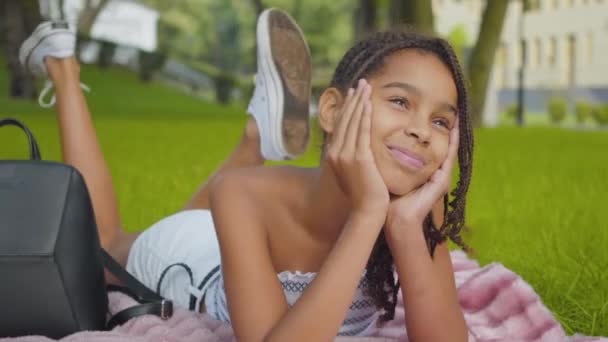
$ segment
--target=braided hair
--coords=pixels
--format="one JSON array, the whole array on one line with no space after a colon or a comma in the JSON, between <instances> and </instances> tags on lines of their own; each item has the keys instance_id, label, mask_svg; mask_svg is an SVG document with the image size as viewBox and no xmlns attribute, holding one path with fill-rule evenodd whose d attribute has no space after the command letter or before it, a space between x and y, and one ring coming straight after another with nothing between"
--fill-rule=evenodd
<instances>
[{"instance_id":1,"label":"braided hair","mask_svg":"<svg viewBox=\"0 0 608 342\"><path fill-rule=\"evenodd\" d=\"M379 32L359 42L347 52L337 66L330 85L345 94L360 78L369 78L381 70L387 56L404 49L412 49L435 55L449 68L456 86L458 96L457 105L457 114L459 118L459 129L460 135L458 151L459 171L459 179L456 187L451 193L453 198L450 202L448 195L444 195L444 221L440 229L436 228L429 213L423 223L423 231L429 252L432 258L436 246L448 238L466 251L470 250L459 235L464 225L465 217L466 195L469 187L472 171L473 135L468 106L467 90L461 68L452 47L443 39L412 32L394 32ZM393 257L387 244L383 230L376 241L366 267L365 279L367 283L365 290L366 294L373 298L376 306L383 312L378 322L380 324L393 319L400 285L395 279L395 269Z\"/></svg>"}]
</instances>

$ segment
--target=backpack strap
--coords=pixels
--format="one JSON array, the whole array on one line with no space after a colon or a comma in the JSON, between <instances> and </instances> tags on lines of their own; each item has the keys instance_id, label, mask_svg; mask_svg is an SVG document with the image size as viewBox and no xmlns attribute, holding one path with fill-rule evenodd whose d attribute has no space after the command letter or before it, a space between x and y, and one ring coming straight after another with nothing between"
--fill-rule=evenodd
<instances>
[{"instance_id":1,"label":"backpack strap","mask_svg":"<svg viewBox=\"0 0 608 342\"><path fill-rule=\"evenodd\" d=\"M28 139L30 150L30 160L41 160L39 149L37 142L33 135L27 126L17 119L11 118L0 119L0 127L10 125L18 127L22 129L26 134Z\"/></svg>"},{"instance_id":2,"label":"backpack strap","mask_svg":"<svg viewBox=\"0 0 608 342\"><path fill-rule=\"evenodd\" d=\"M126 294L142 304L128 308L119 312L108 321L106 328L111 331L115 326L121 325L133 318L143 315L155 315L164 320L169 319L173 313L173 302L165 299L157 293L154 292L140 282L129 273L102 248L101 253L104 266L117 278L126 286L108 285L107 287L108 291L117 291Z\"/></svg>"}]
</instances>

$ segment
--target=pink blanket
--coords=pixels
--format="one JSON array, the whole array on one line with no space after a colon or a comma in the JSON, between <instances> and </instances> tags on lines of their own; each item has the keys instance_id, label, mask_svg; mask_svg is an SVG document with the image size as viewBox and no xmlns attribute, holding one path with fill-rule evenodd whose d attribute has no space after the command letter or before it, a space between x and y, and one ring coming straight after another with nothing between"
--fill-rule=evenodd
<instances>
[{"instance_id":1,"label":"pink blanket","mask_svg":"<svg viewBox=\"0 0 608 342\"><path fill-rule=\"evenodd\" d=\"M480 268L476 261L470 259L461 251L451 252L459 298L469 330L469 341L482 342L546 341L555 342L608 342L608 338L576 336L566 336L562 328L531 287L516 274L498 263L493 263ZM65 337L60 341L67 342L85 341L96 342L159 341L175 342L214 341L235 341L229 324L212 320L207 315L176 309L173 317L165 322L154 316L145 316L137 318L109 332L81 332ZM407 341L402 297L400 295L395 319L374 331L371 338L339 338L335 341L375 341L390 340ZM135 303L128 297L117 293L111 293L109 297L110 311L114 313ZM37 336L14 338L0 338L0 342L45 342L53 340Z\"/></svg>"}]
</instances>

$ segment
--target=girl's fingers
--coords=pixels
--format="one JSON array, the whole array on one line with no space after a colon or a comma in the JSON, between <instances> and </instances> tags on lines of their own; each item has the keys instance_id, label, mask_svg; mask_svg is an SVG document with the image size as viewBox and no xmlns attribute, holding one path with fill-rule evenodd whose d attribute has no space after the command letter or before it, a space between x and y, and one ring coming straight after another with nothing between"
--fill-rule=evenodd
<instances>
[{"instance_id":1,"label":"girl's fingers","mask_svg":"<svg viewBox=\"0 0 608 342\"><path fill-rule=\"evenodd\" d=\"M344 139L352 114L352 109L356 103L356 101L360 95L361 82L357 88L357 89L350 88L348 92L343 105L338 115L337 122L337 126L335 131L333 135L331 145L339 151L342 147Z\"/></svg>"},{"instance_id":2,"label":"girl's fingers","mask_svg":"<svg viewBox=\"0 0 608 342\"><path fill-rule=\"evenodd\" d=\"M345 139L341 150L354 154L356 150L360 127L362 115L365 105L369 100L371 89L369 85L365 84L362 89L356 105L353 111L352 116L345 134Z\"/></svg>"},{"instance_id":3,"label":"girl's fingers","mask_svg":"<svg viewBox=\"0 0 608 342\"><path fill-rule=\"evenodd\" d=\"M331 145L335 147L341 147L344 134L348 122L348 118L345 114L344 108L350 103L355 95L355 89L349 88L348 92L341 110L339 111L337 121L335 124L336 126L332 138Z\"/></svg>"},{"instance_id":4,"label":"girl's fingers","mask_svg":"<svg viewBox=\"0 0 608 342\"><path fill-rule=\"evenodd\" d=\"M436 171L432 178L435 178L439 184L441 184L445 188L443 193L440 195L443 195L449 191L453 169L457 159L459 140L459 132L458 119L455 123L454 128L450 132L450 137L448 149L448 154L445 160L442 164L440 168Z\"/></svg>"},{"instance_id":5,"label":"girl's fingers","mask_svg":"<svg viewBox=\"0 0 608 342\"><path fill-rule=\"evenodd\" d=\"M358 153L364 153L364 151L371 151L371 126L372 108L371 99L368 99L365 103L363 111L359 128L357 143L357 149Z\"/></svg>"},{"instance_id":6,"label":"girl's fingers","mask_svg":"<svg viewBox=\"0 0 608 342\"><path fill-rule=\"evenodd\" d=\"M451 175L451 171L456 162L459 142L459 123L458 119L457 119L452 130L451 129L448 150L448 154L446 159L443 164Z\"/></svg>"}]
</instances>

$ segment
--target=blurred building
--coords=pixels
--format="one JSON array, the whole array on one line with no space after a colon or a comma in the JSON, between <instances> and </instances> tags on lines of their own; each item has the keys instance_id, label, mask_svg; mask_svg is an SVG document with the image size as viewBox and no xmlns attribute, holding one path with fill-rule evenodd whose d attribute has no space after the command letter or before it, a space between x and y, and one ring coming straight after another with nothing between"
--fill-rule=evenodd
<instances>
[{"instance_id":1,"label":"blurred building","mask_svg":"<svg viewBox=\"0 0 608 342\"><path fill-rule=\"evenodd\" d=\"M149 52L155 51L157 47L157 29L159 17L159 12L134 0L110 0L103 8L95 20L90 33L91 38L100 41L107 41L123 47L129 47ZM56 20L65 20L76 26L80 14L88 3L84 0L39 0L41 15L46 18ZM95 7L100 0L91 0Z\"/></svg>"},{"instance_id":2,"label":"blurred building","mask_svg":"<svg viewBox=\"0 0 608 342\"><path fill-rule=\"evenodd\" d=\"M524 62L524 72L525 105L528 112L544 112L548 98L552 96L563 96L569 99L570 103L579 100L594 102L608 102L608 20L608 0L531 0L531 9L522 15L522 1L511 0L503 29L499 47L496 53L490 88L496 97L497 111L516 102L516 95L518 84L518 72ZM468 39L467 43L472 46L476 40L485 0L434 0L435 21L438 32L443 35L447 35L457 28L465 31ZM522 61L522 49L524 45L527 53L526 61Z\"/></svg>"}]
</instances>

